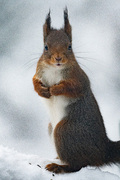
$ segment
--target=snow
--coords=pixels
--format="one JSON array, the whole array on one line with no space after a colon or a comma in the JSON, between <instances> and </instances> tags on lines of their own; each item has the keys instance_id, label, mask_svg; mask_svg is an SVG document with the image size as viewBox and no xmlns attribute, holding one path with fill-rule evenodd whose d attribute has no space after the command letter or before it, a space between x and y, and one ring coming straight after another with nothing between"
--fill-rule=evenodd
<instances>
[{"instance_id":1,"label":"snow","mask_svg":"<svg viewBox=\"0 0 120 180\"><path fill-rule=\"evenodd\" d=\"M79 171L74 173L64 174L57 175L47 171L46 169L45 171L45 166L47 163L54 162L58 162L60 160L51 160L49 161L38 156L32 155L28 155L19 153L13 149L9 149L8 147L3 147L5 146L0 145L0 180L64 180L74 180L72 179L79 180L103 180L101 179L108 180L120 180L120 176L119 178L118 176L108 172L104 172L99 169L96 168L92 169L88 167L86 168L84 168ZM37 166L38 165L42 166L41 167L41 168Z\"/></svg>"},{"instance_id":2,"label":"snow","mask_svg":"<svg viewBox=\"0 0 120 180\"><path fill-rule=\"evenodd\" d=\"M32 80L33 75L34 75L37 62L42 52L43 46L43 41L42 28L47 12L51 9L52 26L56 28L61 28L63 24L63 10L67 4L69 12L69 18L72 26L73 38L73 49L76 56L83 57L77 59L89 77L91 82L92 88L101 110L107 132L110 139L115 141L120 139L119 133L120 111L120 78L119 49L120 9L120 4L119 0L114 1L114 0L99 1L95 0L75 0L74 2L71 0L46 1L35 0L23 1L25 0L18 1L10 0L12 1L1 2L0 11L1 28L0 29L0 94L0 145L0 180L30 180L45 179L49 180L56 179L74 179L85 180L120 179L120 171L119 166L113 165L110 167L107 166L99 169L83 168L79 172L68 174L51 176L53 175L44 169L44 167L48 160L53 161L56 154L54 148L50 142L47 131L47 127L49 122L49 117L40 97L34 91ZM38 168L37 164L41 164L42 168Z\"/></svg>"}]
</instances>

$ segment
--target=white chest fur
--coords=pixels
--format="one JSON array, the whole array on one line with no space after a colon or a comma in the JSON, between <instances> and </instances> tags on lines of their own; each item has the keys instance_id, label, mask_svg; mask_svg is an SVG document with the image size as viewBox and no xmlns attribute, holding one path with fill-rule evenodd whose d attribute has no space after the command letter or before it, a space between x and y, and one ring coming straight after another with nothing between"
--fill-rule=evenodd
<instances>
[{"instance_id":1,"label":"white chest fur","mask_svg":"<svg viewBox=\"0 0 120 180\"><path fill-rule=\"evenodd\" d=\"M57 96L51 96L50 99L46 99L44 98L46 104L47 104L50 114L50 119L53 127L54 129L57 124L58 123L66 116L66 107L69 103L69 98L68 98L64 96L61 95ZM53 86L51 85L59 84L60 81L63 80L63 75L62 77L61 69L56 67L48 67L50 68L46 68L43 73L42 79L41 79L44 85L45 84L47 86Z\"/></svg>"},{"instance_id":2,"label":"white chest fur","mask_svg":"<svg viewBox=\"0 0 120 180\"><path fill-rule=\"evenodd\" d=\"M45 100L49 110L51 123L52 123L53 129L54 129L57 124L66 116L66 106L67 106L69 102L67 98L63 96L52 96L49 100Z\"/></svg>"},{"instance_id":3,"label":"white chest fur","mask_svg":"<svg viewBox=\"0 0 120 180\"><path fill-rule=\"evenodd\" d=\"M62 71L61 73L62 70L60 66L59 69L56 65L56 67L48 66L48 67L44 69L42 76L42 79L41 79L44 85L49 86L51 86L59 83L63 78Z\"/></svg>"}]
</instances>

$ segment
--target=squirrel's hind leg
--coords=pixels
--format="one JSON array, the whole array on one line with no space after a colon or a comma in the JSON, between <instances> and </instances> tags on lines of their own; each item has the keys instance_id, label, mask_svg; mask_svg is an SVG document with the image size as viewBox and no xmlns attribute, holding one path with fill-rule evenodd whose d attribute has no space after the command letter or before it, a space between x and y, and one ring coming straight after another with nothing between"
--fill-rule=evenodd
<instances>
[{"instance_id":1,"label":"squirrel's hind leg","mask_svg":"<svg viewBox=\"0 0 120 180\"><path fill-rule=\"evenodd\" d=\"M87 164L81 158L75 147L76 145L76 143L74 141L73 136L71 136L72 131L71 128L72 128L69 124L69 122L66 117L65 119L61 120L56 126L54 130L54 140L56 148L57 153L60 160L65 163L64 165L60 165L55 163L49 164L46 167L47 170L56 173L67 173L79 171L81 168L86 166Z\"/></svg>"},{"instance_id":2,"label":"squirrel's hind leg","mask_svg":"<svg viewBox=\"0 0 120 180\"><path fill-rule=\"evenodd\" d=\"M79 171L81 168L80 167L78 168L74 168L68 165L59 165L55 163L50 164L46 165L46 170L50 171L57 174L60 173L67 173Z\"/></svg>"}]
</instances>

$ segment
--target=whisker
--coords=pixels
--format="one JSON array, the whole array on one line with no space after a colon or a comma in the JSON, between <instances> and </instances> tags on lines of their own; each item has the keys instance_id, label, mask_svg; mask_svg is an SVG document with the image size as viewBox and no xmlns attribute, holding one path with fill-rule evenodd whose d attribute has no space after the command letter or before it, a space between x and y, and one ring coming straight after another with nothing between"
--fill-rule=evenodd
<instances>
[{"instance_id":1,"label":"whisker","mask_svg":"<svg viewBox=\"0 0 120 180\"><path fill-rule=\"evenodd\" d=\"M41 53L34 53L30 54L31 56L34 55L39 55L39 56L43 54Z\"/></svg>"},{"instance_id":2,"label":"whisker","mask_svg":"<svg viewBox=\"0 0 120 180\"><path fill-rule=\"evenodd\" d=\"M92 62L92 63L97 64L103 66L103 65L97 62L97 59L86 57L82 57L76 56L77 59L85 60L85 61ZM87 69L92 73L92 71L86 66L80 62L78 61L80 60L77 60L77 62Z\"/></svg>"},{"instance_id":3,"label":"whisker","mask_svg":"<svg viewBox=\"0 0 120 180\"><path fill-rule=\"evenodd\" d=\"M77 61L79 65L80 65L84 67L92 73L92 72L88 67L81 63L82 62Z\"/></svg>"},{"instance_id":4,"label":"whisker","mask_svg":"<svg viewBox=\"0 0 120 180\"><path fill-rule=\"evenodd\" d=\"M87 54L91 52L89 52L73 52L76 54Z\"/></svg>"},{"instance_id":5,"label":"whisker","mask_svg":"<svg viewBox=\"0 0 120 180\"><path fill-rule=\"evenodd\" d=\"M76 56L76 58L81 60L85 60L85 61L91 62L95 64L98 66L103 69L102 70L106 72L106 74L111 73L111 70L110 69L108 69L107 64L105 64L104 62L102 63L102 62L101 63L99 59L89 58L88 57L78 57ZM77 60L77 61L79 64L83 65L84 67L87 68L90 72L93 72L84 65L81 62L79 63L79 60ZM98 61L99 60L99 61ZM83 62L83 61L82 61ZM100 66L101 66L101 67Z\"/></svg>"},{"instance_id":6,"label":"whisker","mask_svg":"<svg viewBox=\"0 0 120 180\"><path fill-rule=\"evenodd\" d=\"M76 56L76 58L90 62L95 63L99 65L102 65L103 67L103 64L99 62L98 61L97 59L88 57L84 57Z\"/></svg>"},{"instance_id":7,"label":"whisker","mask_svg":"<svg viewBox=\"0 0 120 180\"><path fill-rule=\"evenodd\" d=\"M97 59L89 57L75 56L78 58L83 58L81 59L89 60L90 59L95 61L95 63Z\"/></svg>"},{"instance_id":8,"label":"whisker","mask_svg":"<svg viewBox=\"0 0 120 180\"><path fill-rule=\"evenodd\" d=\"M29 69L33 66L36 65L36 62L32 62L32 63L27 65L27 66L24 67L24 69Z\"/></svg>"},{"instance_id":9,"label":"whisker","mask_svg":"<svg viewBox=\"0 0 120 180\"><path fill-rule=\"evenodd\" d=\"M73 41L73 49L76 49L86 46L86 43L79 44L79 41L77 41L78 42L78 46L75 46L74 43L74 41L76 45L76 42L74 39Z\"/></svg>"},{"instance_id":10,"label":"whisker","mask_svg":"<svg viewBox=\"0 0 120 180\"><path fill-rule=\"evenodd\" d=\"M29 69L33 66L36 65L39 58L37 57L35 58L34 58L27 62L22 65L21 69L25 69L23 70Z\"/></svg>"},{"instance_id":11,"label":"whisker","mask_svg":"<svg viewBox=\"0 0 120 180\"><path fill-rule=\"evenodd\" d=\"M26 63L23 64L23 66L26 66L35 61L39 59L39 57L38 57L31 59L31 60L26 62Z\"/></svg>"}]
</instances>

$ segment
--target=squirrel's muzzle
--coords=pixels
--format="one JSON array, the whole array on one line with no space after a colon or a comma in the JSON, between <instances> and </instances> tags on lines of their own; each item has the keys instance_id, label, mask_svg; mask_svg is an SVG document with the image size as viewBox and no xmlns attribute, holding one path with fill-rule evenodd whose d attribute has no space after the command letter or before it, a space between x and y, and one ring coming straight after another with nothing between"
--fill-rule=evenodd
<instances>
[{"instance_id":1,"label":"squirrel's muzzle","mask_svg":"<svg viewBox=\"0 0 120 180\"><path fill-rule=\"evenodd\" d=\"M54 59L58 62L59 62L63 59L61 57L57 57Z\"/></svg>"}]
</instances>

